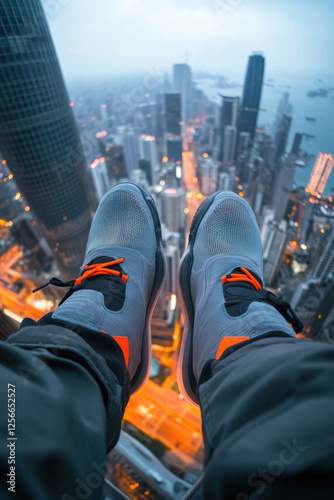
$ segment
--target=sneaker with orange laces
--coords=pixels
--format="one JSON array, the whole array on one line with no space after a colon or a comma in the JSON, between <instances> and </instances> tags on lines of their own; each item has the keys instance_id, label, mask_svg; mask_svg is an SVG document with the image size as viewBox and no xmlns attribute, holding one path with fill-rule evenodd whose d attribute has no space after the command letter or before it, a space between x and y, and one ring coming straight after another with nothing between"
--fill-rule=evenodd
<instances>
[{"instance_id":1,"label":"sneaker with orange laces","mask_svg":"<svg viewBox=\"0 0 334 500\"><path fill-rule=\"evenodd\" d=\"M197 394L197 385L204 366L210 360L218 359L230 347L259 336L275 334L293 336L302 330L302 325L288 303L282 301L263 287L263 254L259 229L254 215L248 203L233 192L220 191L207 199L202 203L194 217L190 231L188 248L182 258L179 270L179 286L185 320L185 326L178 363L178 385L183 396L194 406L200 406Z\"/></svg>"},{"instance_id":2,"label":"sneaker with orange laces","mask_svg":"<svg viewBox=\"0 0 334 500\"><path fill-rule=\"evenodd\" d=\"M149 376L151 363L151 341L150 320L165 278L165 258L162 246L160 221L154 202L150 195L134 184L127 182L116 185L104 196L100 203L91 225L81 276L75 281L63 282L55 278L50 279L50 284L58 286L72 286L52 316L54 320L77 325L109 335L114 338L121 348L131 381L131 393L137 392Z\"/></svg>"}]
</instances>

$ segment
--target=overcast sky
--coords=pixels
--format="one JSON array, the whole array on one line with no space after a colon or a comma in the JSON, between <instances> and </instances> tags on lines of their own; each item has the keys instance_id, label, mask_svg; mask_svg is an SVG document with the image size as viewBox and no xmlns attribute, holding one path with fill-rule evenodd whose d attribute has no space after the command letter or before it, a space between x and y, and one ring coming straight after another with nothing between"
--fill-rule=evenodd
<instances>
[{"instance_id":1,"label":"overcast sky","mask_svg":"<svg viewBox=\"0 0 334 500\"><path fill-rule=\"evenodd\" d=\"M266 74L312 74L317 75L334 74L333 61L334 33L333 27L334 0L91 0L43 0L56 47L65 76L69 78L90 75L126 74L136 72L144 73L149 65L169 70L174 62L185 62L187 52L192 69L230 76L244 75L248 55L255 51L263 51L267 61Z\"/></svg>"}]
</instances>

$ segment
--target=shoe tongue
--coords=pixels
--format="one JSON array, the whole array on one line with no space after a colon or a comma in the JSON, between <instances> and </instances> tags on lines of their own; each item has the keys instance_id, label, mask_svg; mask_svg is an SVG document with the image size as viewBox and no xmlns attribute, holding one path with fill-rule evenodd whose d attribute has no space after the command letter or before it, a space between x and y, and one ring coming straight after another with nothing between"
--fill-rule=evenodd
<instances>
[{"instance_id":1,"label":"shoe tongue","mask_svg":"<svg viewBox=\"0 0 334 500\"><path fill-rule=\"evenodd\" d=\"M95 290L103 293L105 306L112 311L118 311L122 309L125 299L125 291L126 285L119 276L109 275L99 275L91 278L85 283L85 288ZM101 256L91 261L88 265L93 265L111 262L117 260L112 257ZM118 264L109 266L107 267L124 274L122 267Z\"/></svg>"}]
</instances>

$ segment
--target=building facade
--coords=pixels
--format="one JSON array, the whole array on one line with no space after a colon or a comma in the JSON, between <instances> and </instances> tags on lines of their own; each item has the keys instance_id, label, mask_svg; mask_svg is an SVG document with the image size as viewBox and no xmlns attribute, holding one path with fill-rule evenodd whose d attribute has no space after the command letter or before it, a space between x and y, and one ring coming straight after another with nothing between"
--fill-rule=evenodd
<instances>
[{"instance_id":1,"label":"building facade","mask_svg":"<svg viewBox=\"0 0 334 500\"><path fill-rule=\"evenodd\" d=\"M334 157L330 154L326 154L319 152L312 171L309 181L307 185L306 190L312 194L317 195L321 195L323 192L333 167L334 161Z\"/></svg>"},{"instance_id":2,"label":"building facade","mask_svg":"<svg viewBox=\"0 0 334 500\"><path fill-rule=\"evenodd\" d=\"M248 132L254 138L261 98L265 64L265 58L260 54L253 54L249 59L244 88L241 112L239 128L239 132Z\"/></svg>"},{"instance_id":3,"label":"building facade","mask_svg":"<svg viewBox=\"0 0 334 500\"><path fill-rule=\"evenodd\" d=\"M40 0L0 0L0 148L9 168L14 175L17 185L39 220L62 273L66 277L75 276L78 272L84 253L91 221L92 210L88 185L88 172L77 129L57 57L44 12Z\"/></svg>"}]
</instances>

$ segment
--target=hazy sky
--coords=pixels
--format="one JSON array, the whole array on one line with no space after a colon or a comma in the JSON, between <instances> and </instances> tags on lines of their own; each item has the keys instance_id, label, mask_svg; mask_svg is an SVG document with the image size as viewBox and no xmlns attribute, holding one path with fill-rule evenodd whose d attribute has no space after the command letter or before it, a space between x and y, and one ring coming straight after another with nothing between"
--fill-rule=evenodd
<instances>
[{"instance_id":1,"label":"hazy sky","mask_svg":"<svg viewBox=\"0 0 334 500\"><path fill-rule=\"evenodd\" d=\"M135 0L43 0L58 54L66 77L89 75L123 74L137 72L145 72L147 67L158 67L169 70L174 62L184 62L188 51L189 61L194 70L203 70L218 74L237 76L244 74L248 55L255 51L262 50L267 59L266 74L334 74L333 62L334 32L333 28L334 0Z\"/></svg>"}]
</instances>

